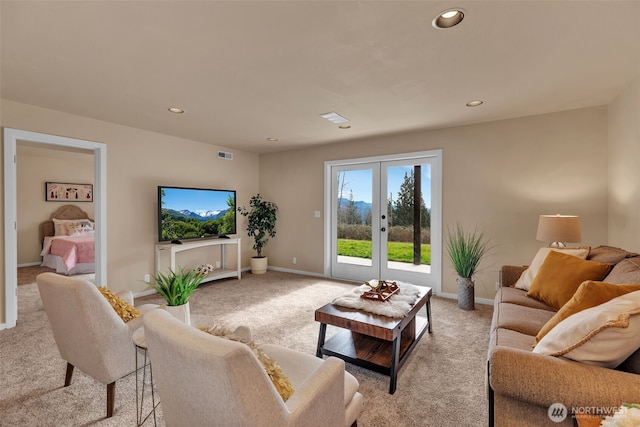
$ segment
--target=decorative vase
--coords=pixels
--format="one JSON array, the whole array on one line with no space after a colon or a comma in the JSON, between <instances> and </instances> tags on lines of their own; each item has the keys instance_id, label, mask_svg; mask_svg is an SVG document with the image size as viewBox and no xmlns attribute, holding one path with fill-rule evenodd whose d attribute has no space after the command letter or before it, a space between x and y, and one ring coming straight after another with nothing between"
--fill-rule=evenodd
<instances>
[{"instance_id":1,"label":"decorative vase","mask_svg":"<svg viewBox=\"0 0 640 427\"><path fill-rule=\"evenodd\" d=\"M252 257L251 260L251 273L254 274L265 274L267 271L268 263L268 259L265 255L265 257Z\"/></svg>"},{"instance_id":2,"label":"decorative vase","mask_svg":"<svg viewBox=\"0 0 640 427\"><path fill-rule=\"evenodd\" d=\"M475 306L474 301L474 283L470 278L457 277L458 291L458 307L465 310L474 310Z\"/></svg>"},{"instance_id":3,"label":"decorative vase","mask_svg":"<svg viewBox=\"0 0 640 427\"><path fill-rule=\"evenodd\" d=\"M185 304L177 306L164 306L165 310L169 312L174 317L188 325L192 324L191 323L189 302L185 303Z\"/></svg>"}]
</instances>

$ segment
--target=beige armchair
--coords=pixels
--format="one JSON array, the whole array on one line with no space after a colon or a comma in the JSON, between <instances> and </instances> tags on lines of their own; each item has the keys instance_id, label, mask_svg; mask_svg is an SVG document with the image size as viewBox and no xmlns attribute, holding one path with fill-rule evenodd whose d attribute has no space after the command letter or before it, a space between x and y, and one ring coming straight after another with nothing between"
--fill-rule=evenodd
<instances>
[{"instance_id":1,"label":"beige armchair","mask_svg":"<svg viewBox=\"0 0 640 427\"><path fill-rule=\"evenodd\" d=\"M131 336L133 332L142 325L142 317L137 318L125 323L118 315L94 284L87 281L64 276L53 273L41 273L36 279L44 308L52 328L53 335L61 356L67 363L65 387L70 385L74 367L107 386L107 418L113 415L115 396L115 381L134 371L136 363L136 351ZM118 295L132 305L133 297L129 290ZM142 314L158 306L150 304L138 307Z\"/></svg>"},{"instance_id":2,"label":"beige armchair","mask_svg":"<svg viewBox=\"0 0 640 427\"><path fill-rule=\"evenodd\" d=\"M279 427L292 426L319 427L354 426L363 408L363 397L358 391L359 384L353 376L345 371L343 361L333 357L323 359L274 345L265 345L260 348L277 362L291 381L295 390L292 396L284 403L252 350L245 344L214 336L178 321L163 310L155 310L144 317L143 322L154 378L160 395L163 415L167 426L214 426Z\"/></svg>"}]
</instances>

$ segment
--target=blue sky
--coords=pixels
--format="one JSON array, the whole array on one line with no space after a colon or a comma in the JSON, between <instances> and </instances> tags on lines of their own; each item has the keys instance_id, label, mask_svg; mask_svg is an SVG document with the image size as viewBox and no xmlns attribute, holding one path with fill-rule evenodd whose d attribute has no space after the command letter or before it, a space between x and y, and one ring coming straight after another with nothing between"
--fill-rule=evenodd
<instances>
[{"instance_id":1,"label":"blue sky","mask_svg":"<svg viewBox=\"0 0 640 427\"><path fill-rule=\"evenodd\" d=\"M228 209L227 198L234 193L231 191L215 191L200 189L185 189L165 188L165 192L163 208L178 210L188 210L193 212L202 211L219 211Z\"/></svg>"},{"instance_id":2,"label":"blue sky","mask_svg":"<svg viewBox=\"0 0 640 427\"><path fill-rule=\"evenodd\" d=\"M345 179L347 183L343 197L348 198L351 190L353 194L354 201L363 201L368 203L372 202L372 169L363 169L361 170L353 170L345 171L346 175ZM387 179L388 183L388 193L391 192L394 200L396 199L398 192L406 174L410 174L413 169L412 165L406 166L398 166L388 167L388 175ZM429 163L422 166L422 192L425 203L429 209L431 206L431 172Z\"/></svg>"}]
</instances>

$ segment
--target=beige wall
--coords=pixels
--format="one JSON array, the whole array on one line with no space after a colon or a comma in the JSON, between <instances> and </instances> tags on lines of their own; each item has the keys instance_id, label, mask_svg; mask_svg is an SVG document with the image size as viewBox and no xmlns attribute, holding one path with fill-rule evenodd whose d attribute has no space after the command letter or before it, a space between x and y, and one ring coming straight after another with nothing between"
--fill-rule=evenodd
<instances>
[{"instance_id":1,"label":"beige wall","mask_svg":"<svg viewBox=\"0 0 640 427\"><path fill-rule=\"evenodd\" d=\"M136 292L147 289L142 280L145 273L154 273L154 244L157 239L156 205L157 185L167 185L237 189L239 204L246 204L251 196L258 191L258 176L259 170L258 155L208 144L141 130L4 100L1 100L0 126L101 142L107 145L107 187L108 255L107 270L109 285L113 290L130 289ZM247 238L243 239L243 265L248 266L252 252ZM220 148L234 153L234 160L217 159L216 152ZM4 322L4 282L0 287L0 306L2 310L0 322ZM244 221L238 220L239 237L243 237ZM4 253L2 252L2 265L0 277L4 277ZM4 239L1 229L0 236Z\"/></svg>"},{"instance_id":2,"label":"beige wall","mask_svg":"<svg viewBox=\"0 0 640 427\"><path fill-rule=\"evenodd\" d=\"M156 239L155 187L160 184L225 187L238 189L239 205L248 203L249 197L257 191L279 204L278 235L266 249L271 265L321 274L323 270L323 218L314 218L313 211L323 211L323 161L443 148L443 227L459 221L466 225L483 227L496 246L478 277L477 296L491 299L500 264L527 264L543 243L535 241L537 218L542 213L573 213L581 216L584 244L595 245L609 243L637 250L640 196L637 185L640 177L631 164L637 157L640 90L637 80L609 106L452 128L364 140L260 156L236 151L234 161L216 160L215 153L219 147L34 107L5 100L0 105L2 126L103 142L107 145L108 207L108 275L111 288L141 290L145 287L140 281L144 274L153 272L153 245ZM456 293L454 277L445 256L443 266L443 292ZM251 243L243 234L244 224L240 219L238 226L243 242L243 265L248 265ZM4 287L0 285L0 311L4 306ZM618 193L621 184L630 189ZM294 267L290 260L295 256L298 262ZM636 235L627 234L634 226ZM0 246L0 260L5 258ZM607 151L607 138L612 149Z\"/></svg>"},{"instance_id":3,"label":"beige wall","mask_svg":"<svg viewBox=\"0 0 640 427\"><path fill-rule=\"evenodd\" d=\"M609 219L608 224L609 242L614 245L640 252L640 121L640 75L609 105Z\"/></svg>"},{"instance_id":4,"label":"beige wall","mask_svg":"<svg viewBox=\"0 0 640 427\"><path fill-rule=\"evenodd\" d=\"M278 234L267 249L271 265L323 274L323 219L313 217L313 210L323 211L323 167L324 161L437 149L443 149L443 226L445 230L459 221L466 226L483 228L496 246L476 280L476 297L492 299L501 264L527 264L544 243L535 241L537 221L539 214L560 213L581 215L584 244L597 245L607 243L607 108L599 107L446 129L370 139L301 150L261 155L260 192L279 206ZM454 274L444 253L443 260L443 293L457 294ZM292 257L297 257L297 264L292 266Z\"/></svg>"},{"instance_id":5,"label":"beige wall","mask_svg":"<svg viewBox=\"0 0 640 427\"><path fill-rule=\"evenodd\" d=\"M93 154L44 147L18 142L17 147L17 232L18 248L17 259L18 265L41 262L41 241L39 235L39 225L50 218L51 213L66 204L74 204L88 213L90 217L94 218L94 202L75 203L45 202L45 182L56 182L93 184L94 174Z\"/></svg>"}]
</instances>

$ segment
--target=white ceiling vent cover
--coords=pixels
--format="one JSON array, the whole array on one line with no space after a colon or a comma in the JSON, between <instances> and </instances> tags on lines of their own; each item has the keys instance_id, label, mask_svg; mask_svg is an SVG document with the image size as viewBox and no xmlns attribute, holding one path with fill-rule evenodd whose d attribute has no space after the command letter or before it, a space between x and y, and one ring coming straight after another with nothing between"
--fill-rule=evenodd
<instances>
[{"instance_id":1,"label":"white ceiling vent cover","mask_svg":"<svg viewBox=\"0 0 640 427\"><path fill-rule=\"evenodd\" d=\"M229 152L219 151L217 151L217 154L218 158L226 159L228 160L232 160L233 158L233 153Z\"/></svg>"}]
</instances>

